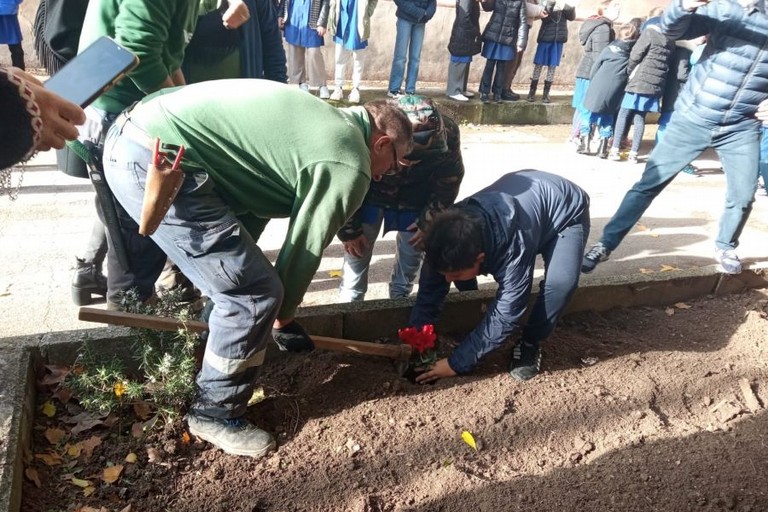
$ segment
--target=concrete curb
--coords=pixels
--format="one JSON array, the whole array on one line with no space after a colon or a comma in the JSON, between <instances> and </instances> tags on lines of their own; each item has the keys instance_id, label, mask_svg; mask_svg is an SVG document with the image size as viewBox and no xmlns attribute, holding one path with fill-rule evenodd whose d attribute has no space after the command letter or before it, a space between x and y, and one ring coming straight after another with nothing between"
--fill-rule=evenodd
<instances>
[{"instance_id":1,"label":"concrete curb","mask_svg":"<svg viewBox=\"0 0 768 512\"><path fill-rule=\"evenodd\" d=\"M21 505L21 493L25 459L30 443L35 407L34 366L41 363L72 364L83 339L110 340L102 346L116 356L127 356L130 345L129 329L109 327L103 328L49 333L41 336L32 336L10 339L0 351L0 420L0 512L19 512ZM740 275L719 274L714 266L628 276L584 276L567 312L602 311L618 307L660 306L707 296L720 296L768 286L768 261L753 264ZM393 336L398 327L406 324L414 299L365 301L361 303L315 306L300 309L298 316L307 330L313 334L369 341L384 335ZM495 297L495 286L489 286L475 292L449 294L440 323L441 331L470 330L481 318L486 304Z\"/></svg>"}]
</instances>

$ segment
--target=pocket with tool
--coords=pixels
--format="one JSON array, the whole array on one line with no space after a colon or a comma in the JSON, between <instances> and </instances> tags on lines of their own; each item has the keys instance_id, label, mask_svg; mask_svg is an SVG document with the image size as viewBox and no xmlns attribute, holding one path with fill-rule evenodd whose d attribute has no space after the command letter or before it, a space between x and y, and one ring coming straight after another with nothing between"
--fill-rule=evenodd
<instances>
[{"instance_id":1,"label":"pocket with tool","mask_svg":"<svg viewBox=\"0 0 768 512\"><path fill-rule=\"evenodd\" d=\"M162 221L178 193L184 180L184 171L179 167L185 150L184 146L163 145L163 149L175 151L176 155L172 160L169 153L160 151L160 138L155 138L152 159L148 169L141 215L139 225L139 233L144 236L148 236L154 233Z\"/></svg>"}]
</instances>

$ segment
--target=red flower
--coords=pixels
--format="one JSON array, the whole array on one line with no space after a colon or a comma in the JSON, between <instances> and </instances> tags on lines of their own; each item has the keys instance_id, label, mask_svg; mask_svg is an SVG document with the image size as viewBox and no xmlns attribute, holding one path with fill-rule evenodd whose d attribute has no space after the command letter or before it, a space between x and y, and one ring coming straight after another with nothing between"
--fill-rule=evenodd
<instances>
[{"instance_id":1,"label":"red flower","mask_svg":"<svg viewBox=\"0 0 768 512\"><path fill-rule=\"evenodd\" d=\"M399 329L398 334L400 341L411 346L417 353L422 354L426 351L435 347L436 336L433 324L423 325L422 328L410 327Z\"/></svg>"}]
</instances>

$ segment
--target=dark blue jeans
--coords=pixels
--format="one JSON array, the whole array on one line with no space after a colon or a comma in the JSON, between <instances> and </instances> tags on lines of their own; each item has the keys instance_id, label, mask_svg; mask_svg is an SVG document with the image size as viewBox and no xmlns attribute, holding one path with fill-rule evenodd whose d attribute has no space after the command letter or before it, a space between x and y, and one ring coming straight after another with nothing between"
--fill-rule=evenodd
<instances>
[{"instance_id":1,"label":"dark blue jeans","mask_svg":"<svg viewBox=\"0 0 768 512\"><path fill-rule=\"evenodd\" d=\"M226 203L216 191L212 180L205 171L186 172L180 192L157 230L150 238L214 304L209 319L209 332L202 367L197 377L198 397L192 408L203 414L223 418L242 416L252 394L256 374L264 359L267 342L283 296L283 288L276 271ZM148 165L152 157L147 143L135 135L137 127L121 126L119 119L108 134L104 151L105 175L114 195L133 224L140 218ZM141 255L131 254L131 265L141 264ZM129 250L136 247L129 243Z\"/></svg>"},{"instance_id":2,"label":"dark blue jeans","mask_svg":"<svg viewBox=\"0 0 768 512\"><path fill-rule=\"evenodd\" d=\"M759 147L759 131L754 121L727 126L713 126L689 119L679 112L675 112L665 131L664 136L651 152L641 179L627 192L617 211L605 227L600 241L610 250L614 250L638 221L657 195L667 186L682 169L695 159L709 146L715 149L722 163L726 178L726 193L725 202L715 246L721 249L732 249L738 246L739 237L751 211L757 182Z\"/></svg>"}]
</instances>

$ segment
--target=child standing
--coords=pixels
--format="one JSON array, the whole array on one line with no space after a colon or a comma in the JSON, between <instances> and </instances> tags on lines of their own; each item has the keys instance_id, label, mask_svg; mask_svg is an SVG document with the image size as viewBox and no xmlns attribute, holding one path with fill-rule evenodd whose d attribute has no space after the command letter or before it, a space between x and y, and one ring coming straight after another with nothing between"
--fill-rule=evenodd
<instances>
[{"instance_id":1,"label":"child standing","mask_svg":"<svg viewBox=\"0 0 768 512\"><path fill-rule=\"evenodd\" d=\"M478 0L456 0L456 14L449 41L448 48L451 56L449 61L446 95L453 100L465 102L474 94L467 91L467 86L470 64L474 55L480 53L482 45L479 24L480 9Z\"/></svg>"},{"instance_id":2,"label":"child standing","mask_svg":"<svg viewBox=\"0 0 768 512\"><path fill-rule=\"evenodd\" d=\"M24 56L24 52L21 43L22 39L22 35L18 19L18 7L22 0L0 0L0 44L4 44L8 45L11 55L12 66L25 70Z\"/></svg>"},{"instance_id":3,"label":"child standing","mask_svg":"<svg viewBox=\"0 0 768 512\"><path fill-rule=\"evenodd\" d=\"M487 0L482 2L483 11L492 11L491 17L483 32L483 44L482 55L487 59L480 85L481 101L485 103L490 103L489 92L493 92L494 101L501 103L504 84L504 67L507 62L514 60L517 52L524 50L527 43L528 29L525 4L525 0Z\"/></svg>"},{"instance_id":4,"label":"child standing","mask_svg":"<svg viewBox=\"0 0 768 512\"><path fill-rule=\"evenodd\" d=\"M629 78L617 120L614 140L607 159L617 161L621 160L619 153L621 138L629 122L630 116L633 116L634 130L628 162L637 163L637 156L644 132L646 113L659 111L660 97L664 89L670 62L675 46L674 42L662 33L658 22L647 25L631 52L627 71Z\"/></svg>"},{"instance_id":5,"label":"child standing","mask_svg":"<svg viewBox=\"0 0 768 512\"><path fill-rule=\"evenodd\" d=\"M397 7L396 38L393 59L389 81L389 97L398 97L401 93L400 88L402 84L407 61L406 85L405 90L406 94L414 94L419 70L420 58L426 23L434 16L436 9L436 0L394 0Z\"/></svg>"},{"instance_id":6,"label":"child standing","mask_svg":"<svg viewBox=\"0 0 768 512\"><path fill-rule=\"evenodd\" d=\"M540 29L537 39L538 44L534 58L534 68L527 100L531 102L535 101L535 95L543 66L547 66L547 73L544 84L542 103L550 103L550 91L556 69L559 65L562 55L564 43L568 40L567 22L575 19L576 12L574 7L560 1L548 0L545 4L545 10L549 15L542 18Z\"/></svg>"},{"instance_id":7,"label":"child standing","mask_svg":"<svg viewBox=\"0 0 768 512\"><path fill-rule=\"evenodd\" d=\"M329 7L328 0L282 0L280 7L279 24L283 29L287 47L286 55L289 81L304 90L309 91L310 86L318 88L318 96L323 100L331 97L326 83L325 64L322 51L328 18Z\"/></svg>"},{"instance_id":8,"label":"child standing","mask_svg":"<svg viewBox=\"0 0 768 512\"><path fill-rule=\"evenodd\" d=\"M360 103L359 87L362 80L365 61L365 53L370 35L370 19L375 9L378 0L330 0L329 10L328 29L336 44L335 53L335 89L330 99L338 101L342 99L342 90L346 68L350 58L353 57L352 88L347 99L352 103Z\"/></svg>"},{"instance_id":9,"label":"child standing","mask_svg":"<svg viewBox=\"0 0 768 512\"><path fill-rule=\"evenodd\" d=\"M588 148L589 144L589 139L592 126L596 126L600 140L596 153L601 158L606 158L608 154L608 140L612 136L615 113L619 108L625 89L627 78L626 70L628 65L630 53L638 37L638 31L635 25L625 24L619 31L619 38L601 51L591 69L589 84L584 97L583 105L585 113L580 122L580 147Z\"/></svg>"}]
</instances>

